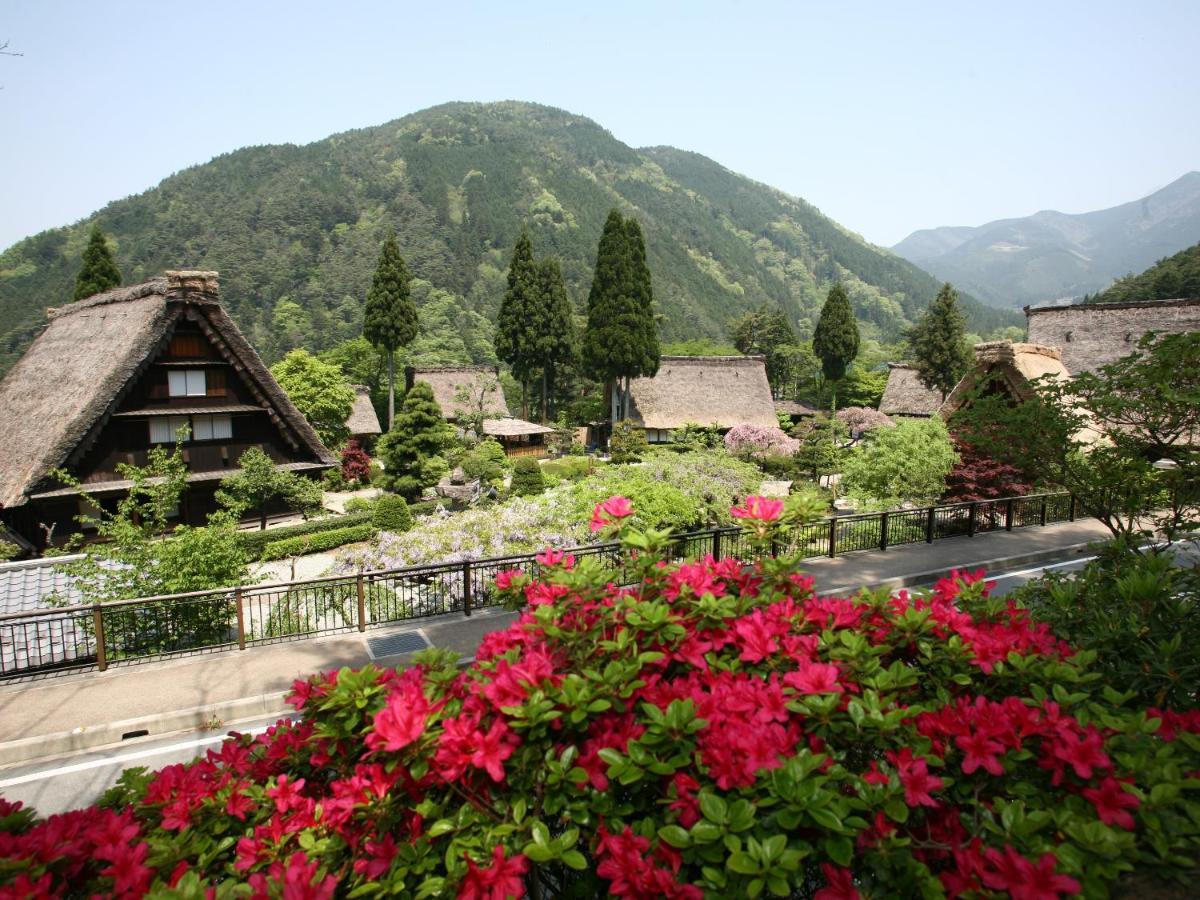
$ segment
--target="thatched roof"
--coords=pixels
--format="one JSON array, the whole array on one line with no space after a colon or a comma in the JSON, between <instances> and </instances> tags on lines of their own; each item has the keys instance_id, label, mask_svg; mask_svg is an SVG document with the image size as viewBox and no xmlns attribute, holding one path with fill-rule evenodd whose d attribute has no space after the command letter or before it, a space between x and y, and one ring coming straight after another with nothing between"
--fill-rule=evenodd
<instances>
[{"instance_id":1,"label":"thatched roof","mask_svg":"<svg viewBox=\"0 0 1200 900\"><path fill-rule=\"evenodd\" d=\"M382 430L377 414L371 400L369 390L366 385L351 385L355 392L355 400L350 414L345 424L352 436L370 436L382 434Z\"/></svg>"},{"instance_id":2,"label":"thatched roof","mask_svg":"<svg viewBox=\"0 0 1200 900\"><path fill-rule=\"evenodd\" d=\"M776 413L792 417L808 417L817 415L817 410L802 403L794 401L775 401L774 406Z\"/></svg>"},{"instance_id":3,"label":"thatched roof","mask_svg":"<svg viewBox=\"0 0 1200 900\"><path fill-rule=\"evenodd\" d=\"M666 430L680 428L689 423L731 428L739 424L750 424L777 428L778 422L762 356L712 357L663 356L656 376L631 381L632 419L645 428Z\"/></svg>"},{"instance_id":4,"label":"thatched roof","mask_svg":"<svg viewBox=\"0 0 1200 900\"><path fill-rule=\"evenodd\" d=\"M940 392L926 387L921 381L916 369L906 364L896 363L888 363L889 371L886 385L878 407L879 411L890 416L913 416L928 417L934 414L943 402Z\"/></svg>"},{"instance_id":5,"label":"thatched roof","mask_svg":"<svg viewBox=\"0 0 1200 900\"><path fill-rule=\"evenodd\" d=\"M89 448L126 393L167 342L181 316L194 320L246 381L260 406L266 409L287 442L316 462L332 465L336 461L269 372L264 364L219 303L216 272L168 272L164 277L100 294L48 312L49 323L0 384L0 433L4 442L0 458L0 504L9 507L22 505L53 468L72 465Z\"/></svg>"},{"instance_id":6,"label":"thatched roof","mask_svg":"<svg viewBox=\"0 0 1200 900\"><path fill-rule=\"evenodd\" d=\"M512 437L528 435L549 433L554 430L549 427L510 416L497 419L484 419L483 424L483 434L494 437Z\"/></svg>"},{"instance_id":7,"label":"thatched roof","mask_svg":"<svg viewBox=\"0 0 1200 900\"><path fill-rule=\"evenodd\" d=\"M1070 374L1063 363L1060 351L1056 348L1029 343L1016 343L1004 340L977 344L975 348L976 362L946 399L939 412L944 419L948 419L963 406L981 384L989 383L999 390L1006 391L1015 401L1023 401L1032 396L1030 382L1045 375L1058 380L1070 380Z\"/></svg>"},{"instance_id":8,"label":"thatched roof","mask_svg":"<svg viewBox=\"0 0 1200 900\"><path fill-rule=\"evenodd\" d=\"M498 371L495 367L483 366L463 366L418 369L410 368L406 370L406 385L410 388L415 381L427 382L432 389L434 397L446 419L452 421L457 418L456 411L477 410L480 393L484 394L482 411L485 417L503 418L509 414L499 382ZM471 399L465 403L457 398L464 390Z\"/></svg>"}]
</instances>

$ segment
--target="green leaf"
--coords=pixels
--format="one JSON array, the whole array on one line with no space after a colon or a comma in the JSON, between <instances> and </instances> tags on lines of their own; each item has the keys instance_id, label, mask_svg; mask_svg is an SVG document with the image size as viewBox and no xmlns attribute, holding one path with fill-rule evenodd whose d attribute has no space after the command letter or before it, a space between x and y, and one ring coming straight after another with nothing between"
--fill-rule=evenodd
<instances>
[{"instance_id":1,"label":"green leaf","mask_svg":"<svg viewBox=\"0 0 1200 900\"><path fill-rule=\"evenodd\" d=\"M840 836L826 839L821 843L823 848L832 860L842 867L848 867L853 859L854 845L849 837Z\"/></svg>"},{"instance_id":2,"label":"green leaf","mask_svg":"<svg viewBox=\"0 0 1200 900\"><path fill-rule=\"evenodd\" d=\"M678 848L686 848L691 842L690 836L687 830L677 825L668 825L658 829L658 837L673 847Z\"/></svg>"},{"instance_id":3,"label":"green leaf","mask_svg":"<svg viewBox=\"0 0 1200 900\"><path fill-rule=\"evenodd\" d=\"M569 850L560 857L563 863L574 870L581 871L587 868L587 863L583 854L576 850Z\"/></svg>"},{"instance_id":4,"label":"green leaf","mask_svg":"<svg viewBox=\"0 0 1200 900\"><path fill-rule=\"evenodd\" d=\"M757 875L760 871L760 866L754 859L744 852L739 852L731 855L728 859L726 864L728 869L738 874L747 875Z\"/></svg>"}]
</instances>

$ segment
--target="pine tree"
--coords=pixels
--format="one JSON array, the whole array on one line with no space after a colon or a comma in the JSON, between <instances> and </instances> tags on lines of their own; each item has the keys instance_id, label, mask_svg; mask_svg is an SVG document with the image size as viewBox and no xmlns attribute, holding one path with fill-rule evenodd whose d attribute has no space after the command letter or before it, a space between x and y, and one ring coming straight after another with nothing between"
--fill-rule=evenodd
<instances>
[{"instance_id":1,"label":"pine tree","mask_svg":"<svg viewBox=\"0 0 1200 900\"><path fill-rule=\"evenodd\" d=\"M578 351L574 320L574 311L564 283L558 259L546 258L539 263L537 272L538 278L539 314L533 324L536 331L536 352L542 375L541 400L541 422L546 423L550 415L549 398L553 397L560 369L575 360Z\"/></svg>"},{"instance_id":2,"label":"pine tree","mask_svg":"<svg viewBox=\"0 0 1200 900\"><path fill-rule=\"evenodd\" d=\"M394 357L396 350L408 345L418 334L418 314L410 295L410 277L398 247L396 236L393 230L384 241L364 310L364 336L375 346L386 354L388 365L388 427L392 427L395 417L395 376Z\"/></svg>"},{"instance_id":3,"label":"pine tree","mask_svg":"<svg viewBox=\"0 0 1200 900\"><path fill-rule=\"evenodd\" d=\"M378 442L377 455L383 460L394 491L409 497L418 496L423 488L437 481L429 475L433 468L425 464L441 455L452 435L429 384L418 380L406 393L394 426Z\"/></svg>"},{"instance_id":4,"label":"pine tree","mask_svg":"<svg viewBox=\"0 0 1200 900\"><path fill-rule=\"evenodd\" d=\"M76 279L73 300L77 301L101 292L120 286L122 282L122 276L113 258L105 236L98 224L93 224L87 245L82 256L82 265Z\"/></svg>"},{"instance_id":5,"label":"pine tree","mask_svg":"<svg viewBox=\"0 0 1200 900\"><path fill-rule=\"evenodd\" d=\"M971 363L970 353L965 344L965 318L958 306L958 294L950 284L945 283L933 302L906 336L914 355L916 368L921 381L929 389L939 391L943 400L965 374Z\"/></svg>"},{"instance_id":6,"label":"pine tree","mask_svg":"<svg viewBox=\"0 0 1200 900\"><path fill-rule=\"evenodd\" d=\"M848 367L858 354L859 346L859 333L855 316L845 289L840 283L836 283L830 289L825 303L821 311L812 342L814 352L821 362L824 377L834 384L844 378Z\"/></svg>"},{"instance_id":7,"label":"pine tree","mask_svg":"<svg viewBox=\"0 0 1200 900\"><path fill-rule=\"evenodd\" d=\"M527 231L523 228L515 245L508 272L507 287L498 316L495 337L495 347L498 358L510 365L513 375L522 384L522 413L528 418L528 384L537 365L537 326L542 317L538 270L534 260L532 247Z\"/></svg>"},{"instance_id":8,"label":"pine tree","mask_svg":"<svg viewBox=\"0 0 1200 900\"><path fill-rule=\"evenodd\" d=\"M626 220L614 209L609 214L599 244L593 280L588 300L588 319L583 344L583 361L588 373L595 379L609 382L620 403L615 413L615 421L627 417L629 382L632 377L649 376L657 372L660 355L657 326L652 307L652 288L640 227L634 219Z\"/></svg>"}]
</instances>

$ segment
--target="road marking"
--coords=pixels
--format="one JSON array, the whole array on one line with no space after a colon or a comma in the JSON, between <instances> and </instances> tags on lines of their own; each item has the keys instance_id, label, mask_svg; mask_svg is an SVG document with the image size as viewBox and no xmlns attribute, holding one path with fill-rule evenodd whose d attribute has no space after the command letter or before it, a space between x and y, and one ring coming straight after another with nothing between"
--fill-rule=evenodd
<instances>
[{"instance_id":1,"label":"road marking","mask_svg":"<svg viewBox=\"0 0 1200 900\"><path fill-rule=\"evenodd\" d=\"M1015 578L1065 566L1088 562L1098 558L1095 556L1083 557L1062 562L1039 566L1019 571L990 576L985 580L994 581L998 581L1010 578Z\"/></svg>"},{"instance_id":2,"label":"road marking","mask_svg":"<svg viewBox=\"0 0 1200 900\"><path fill-rule=\"evenodd\" d=\"M0 781L0 788L6 788L58 776L121 763L128 760L136 760L188 749L196 748L225 741L229 735L224 735L179 742L169 745L141 750L113 757L106 757L44 770ZM266 725L240 733L253 736L265 731L271 725Z\"/></svg>"}]
</instances>

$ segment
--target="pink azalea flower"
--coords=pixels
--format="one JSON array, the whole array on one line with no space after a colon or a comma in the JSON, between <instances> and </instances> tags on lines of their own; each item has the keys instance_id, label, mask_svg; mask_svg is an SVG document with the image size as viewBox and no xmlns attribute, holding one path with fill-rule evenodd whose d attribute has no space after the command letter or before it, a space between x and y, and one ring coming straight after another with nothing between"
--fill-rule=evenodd
<instances>
[{"instance_id":1,"label":"pink azalea flower","mask_svg":"<svg viewBox=\"0 0 1200 900\"><path fill-rule=\"evenodd\" d=\"M742 507L731 507L730 514L735 518L756 520L762 522L778 521L784 512L784 501L760 496L750 496L745 498Z\"/></svg>"}]
</instances>

